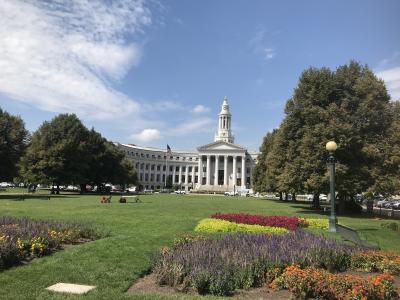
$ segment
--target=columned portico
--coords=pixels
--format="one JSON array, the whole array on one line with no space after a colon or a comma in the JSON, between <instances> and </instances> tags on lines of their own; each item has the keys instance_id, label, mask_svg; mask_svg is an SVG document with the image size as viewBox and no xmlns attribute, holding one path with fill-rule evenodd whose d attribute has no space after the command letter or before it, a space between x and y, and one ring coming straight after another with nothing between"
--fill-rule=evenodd
<instances>
[{"instance_id":1,"label":"columned portico","mask_svg":"<svg viewBox=\"0 0 400 300\"><path fill-rule=\"evenodd\" d=\"M235 187L237 183L237 160L236 156L233 156L233 168L232 172L233 184Z\"/></svg>"},{"instance_id":2,"label":"columned portico","mask_svg":"<svg viewBox=\"0 0 400 300\"><path fill-rule=\"evenodd\" d=\"M211 164L211 159L210 155L207 155L207 160L206 175L207 173L206 178L206 185L210 185L210 178L211 180L210 176L211 174L210 170Z\"/></svg>"},{"instance_id":3,"label":"columned portico","mask_svg":"<svg viewBox=\"0 0 400 300\"><path fill-rule=\"evenodd\" d=\"M224 186L227 186L228 184L228 157L226 154L224 157Z\"/></svg>"},{"instance_id":4,"label":"columned portico","mask_svg":"<svg viewBox=\"0 0 400 300\"><path fill-rule=\"evenodd\" d=\"M246 159L245 156L242 156L241 158L242 162L241 167L241 185L243 189L246 185L245 178L245 163Z\"/></svg>"},{"instance_id":5,"label":"columned portico","mask_svg":"<svg viewBox=\"0 0 400 300\"><path fill-rule=\"evenodd\" d=\"M215 165L214 180L214 185L217 186L218 184L218 179L219 163L219 156L217 155L215 155Z\"/></svg>"}]
</instances>

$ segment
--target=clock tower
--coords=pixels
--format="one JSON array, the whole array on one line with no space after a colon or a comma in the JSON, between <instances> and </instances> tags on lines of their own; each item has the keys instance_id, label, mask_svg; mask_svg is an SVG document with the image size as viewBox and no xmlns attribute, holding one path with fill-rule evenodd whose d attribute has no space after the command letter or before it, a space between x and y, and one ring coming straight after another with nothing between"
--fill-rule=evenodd
<instances>
[{"instance_id":1,"label":"clock tower","mask_svg":"<svg viewBox=\"0 0 400 300\"><path fill-rule=\"evenodd\" d=\"M234 136L232 135L231 126L231 115L229 111L228 99L225 95L223 102L220 113L219 114L218 131L216 135L215 136L214 141L222 141L230 143L234 143Z\"/></svg>"}]
</instances>

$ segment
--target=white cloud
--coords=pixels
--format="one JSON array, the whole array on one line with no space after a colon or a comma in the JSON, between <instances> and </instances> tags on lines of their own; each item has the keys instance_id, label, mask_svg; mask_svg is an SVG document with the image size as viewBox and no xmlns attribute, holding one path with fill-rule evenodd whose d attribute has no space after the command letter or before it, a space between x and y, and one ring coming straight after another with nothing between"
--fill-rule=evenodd
<instances>
[{"instance_id":1,"label":"white cloud","mask_svg":"<svg viewBox=\"0 0 400 300\"><path fill-rule=\"evenodd\" d=\"M203 105L197 105L193 108L192 112L197 114L209 112L210 110L210 108Z\"/></svg>"},{"instance_id":2,"label":"white cloud","mask_svg":"<svg viewBox=\"0 0 400 300\"><path fill-rule=\"evenodd\" d=\"M215 122L213 119L207 118L203 118L194 120L187 121L182 123L176 127L168 131L168 135L177 136L181 135L185 135L193 133L206 132L212 132L215 128L214 129Z\"/></svg>"},{"instance_id":3,"label":"white cloud","mask_svg":"<svg viewBox=\"0 0 400 300\"><path fill-rule=\"evenodd\" d=\"M276 54L275 50L271 48L265 48L264 51L265 59L269 60L270 59L274 58Z\"/></svg>"},{"instance_id":4,"label":"white cloud","mask_svg":"<svg viewBox=\"0 0 400 300\"><path fill-rule=\"evenodd\" d=\"M400 67L395 67L390 69L389 69L378 72L377 75L378 77L383 79L385 82L392 99L393 100L400 100Z\"/></svg>"},{"instance_id":5,"label":"white cloud","mask_svg":"<svg viewBox=\"0 0 400 300\"><path fill-rule=\"evenodd\" d=\"M157 129L153 129L149 128L147 129L143 129L140 133L134 134L130 137L141 142L149 142L161 138L161 134L159 130Z\"/></svg>"},{"instance_id":6,"label":"white cloud","mask_svg":"<svg viewBox=\"0 0 400 300\"><path fill-rule=\"evenodd\" d=\"M26 1L10 0L3 0L0 9L0 92L12 99L27 103L46 111L57 112L74 112L80 116L98 119L129 115L140 110L139 104L111 87L111 80L119 80L124 77L128 70L139 62L141 54L140 44L129 42L127 38L143 31L144 26L151 24L150 13L140 0L136 1L126 0L113 1L89 0L74 1L60 0L47 2L31 0Z\"/></svg>"}]
</instances>

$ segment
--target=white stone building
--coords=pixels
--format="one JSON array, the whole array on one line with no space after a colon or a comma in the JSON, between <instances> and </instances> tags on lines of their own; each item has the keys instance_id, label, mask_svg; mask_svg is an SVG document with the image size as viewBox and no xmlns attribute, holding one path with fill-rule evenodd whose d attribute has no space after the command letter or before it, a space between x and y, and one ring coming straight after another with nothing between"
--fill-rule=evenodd
<instances>
[{"instance_id":1,"label":"white stone building","mask_svg":"<svg viewBox=\"0 0 400 300\"><path fill-rule=\"evenodd\" d=\"M252 182L252 172L253 168L256 163L257 153L249 153L245 147L234 144L234 137L231 130L231 125L232 117L229 111L229 107L227 97L225 97L219 115L218 130L212 143L198 147L196 151L179 151L172 149L172 152L168 154L166 149L160 149L127 144L117 144L127 157L132 160L137 171L138 175L139 186L143 189L163 189L167 176L172 176L173 185L180 185L182 189L191 190L217 192L229 191L240 188L251 188Z\"/></svg>"}]
</instances>

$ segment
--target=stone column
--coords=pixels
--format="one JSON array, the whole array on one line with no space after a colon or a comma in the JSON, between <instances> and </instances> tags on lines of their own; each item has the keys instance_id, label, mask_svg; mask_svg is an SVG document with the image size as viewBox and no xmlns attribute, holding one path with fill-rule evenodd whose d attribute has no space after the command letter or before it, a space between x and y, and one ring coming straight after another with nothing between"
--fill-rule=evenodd
<instances>
[{"instance_id":1,"label":"stone column","mask_svg":"<svg viewBox=\"0 0 400 300\"><path fill-rule=\"evenodd\" d=\"M198 165L198 184L201 185L202 185L202 176L203 178L202 173L203 166L202 159L202 155L200 155Z\"/></svg>"},{"instance_id":2,"label":"stone column","mask_svg":"<svg viewBox=\"0 0 400 300\"><path fill-rule=\"evenodd\" d=\"M242 162L241 166L242 170L241 175L241 183L242 187L245 187L246 185L245 178L246 172L245 167L245 163L246 157L244 156L240 157L242 158Z\"/></svg>"},{"instance_id":3,"label":"stone column","mask_svg":"<svg viewBox=\"0 0 400 300\"><path fill-rule=\"evenodd\" d=\"M185 173L185 183L186 187L188 184L188 177L189 171L188 170L189 166L187 165L186 164Z\"/></svg>"},{"instance_id":4,"label":"stone column","mask_svg":"<svg viewBox=\"0 0 400 300\"><path fill-rule=\"evenodd\" d=\"M232 175L233 184L236 185L237 180L236 176L237 178L237 171L236 160L237 158L234 154L233 159L233 177Z\"/></svg>"},{"instance_id":5,"label":"stone column","mask_svg":"<svg viewBox=\"0 0 400 300\"><path fill-rule=\"evenodd\" d=\"M210 164L211 166L210 161L210 155L207 155L207 163L206 178L206 185L210 185Z\"/></svg>"},{"instance_id":6,"label":"stone column","mask_svg":"<svg viewBox=\"0 0 400 300\"><path fill-rule=\"evenodd\" d=\"M219 155L215 155L215 165L214 180L214 185L217 186L218 184L218 173L219 165L218 167L219 163Z\"/></svg>"},{"instance_id":7,"label":"stone column","mask_svg":"<svg viewBox=\"0 0 400 300\"><path fill-rule=\"evenodd\" d=\"M182 165L179 165L179 173L178 184L182 184L182 176L181 178L182 174Z\"/></svg>"},{"instance_id":8,"label":"stone column","mask_svg":"<svg viewBox=\"0 0 400 300\"><path fill-rule=\"evenodd\" d=\"M193 183L194 185L195 179L195 165L193 165L192 168L191 179L191 183Z\"/></svg>"},{"instance_id":9,"label":"stone column","mask_svg":"<svg viewBox=\"0 0 400 300\"><path fill-rule=\"evenodd\" d=\"M175 184L176 184L175 179L176 173L176 169L175 165L172 165L173 171L172 177L173 175L172 179L172 183Z\"/></svg>"},{"instance_id":10,"label":"stone column","mask_svg":"<svg viewBox=\"0 0 400 300\"><path fill-rule=\"evenodd\" d=\"M228 183L228 157L226 154L224 157L224 185L225 187Z\"/></svg>"}]
</instances>

